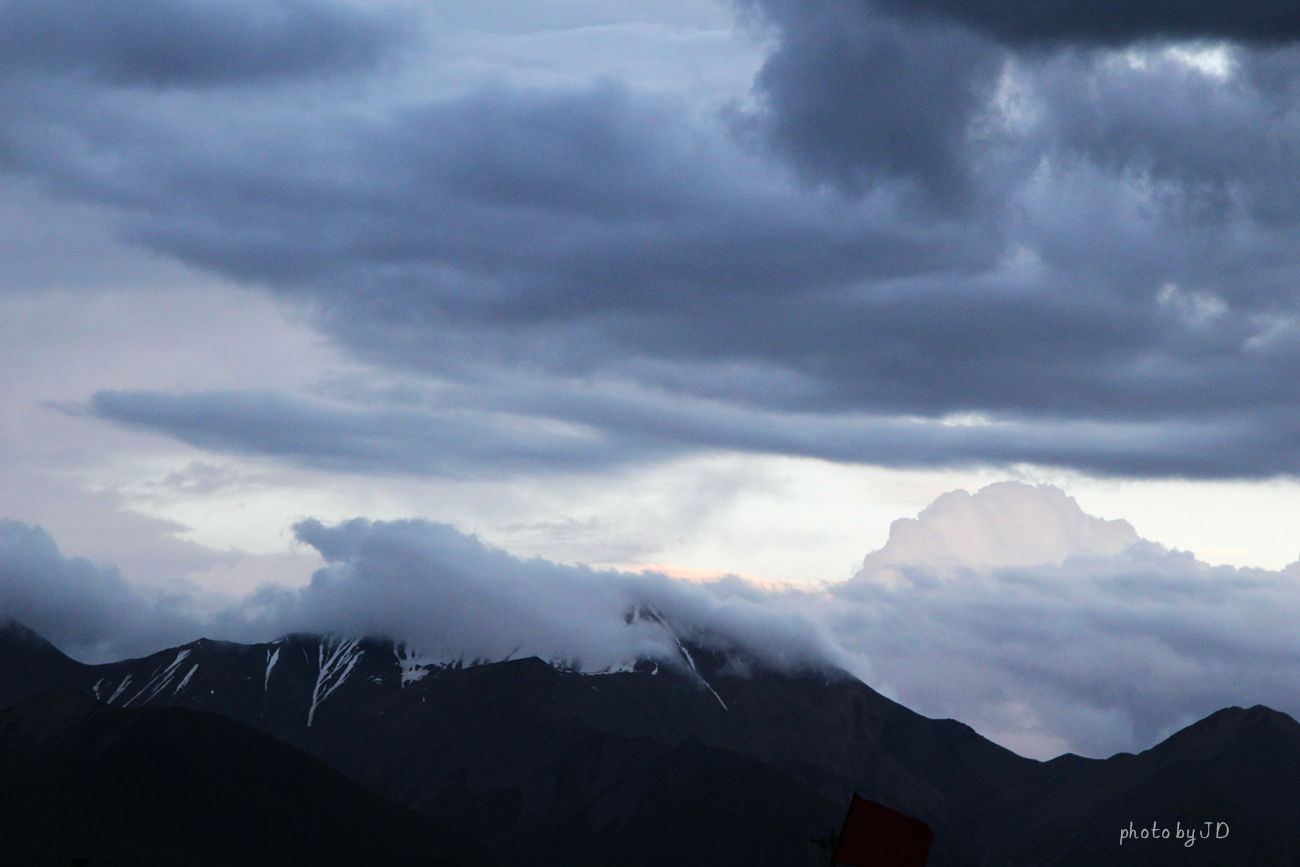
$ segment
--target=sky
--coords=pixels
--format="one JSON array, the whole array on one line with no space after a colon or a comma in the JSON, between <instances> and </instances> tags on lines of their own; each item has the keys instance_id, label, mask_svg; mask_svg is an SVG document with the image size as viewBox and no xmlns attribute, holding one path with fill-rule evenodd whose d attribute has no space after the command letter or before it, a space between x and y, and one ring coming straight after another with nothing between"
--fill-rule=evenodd
<instances>
[{"instance_id":1,"label":"sky","mask_svg":"<svg viewBox=\"0 0 1300 867\"><path fill-rule=\"evenodd\" d=\"M144 652L205 633L254 639L278 628L404 630L440 653L502 654L517 646L599 667L658 644L654 628L623 630L622 609L645 603L778 665L826 658L927 715L956 717L1028 755L1139 749L1226 702L1300 711L1282 679L1300 652L1286 630L1300 550L1300 307L1300 23L1289 4L948 2L944 0L506 0L494 4L392 0L0 0L0 557L0 613L24 617L81 659Z\"/></svg>"}]
</instances>

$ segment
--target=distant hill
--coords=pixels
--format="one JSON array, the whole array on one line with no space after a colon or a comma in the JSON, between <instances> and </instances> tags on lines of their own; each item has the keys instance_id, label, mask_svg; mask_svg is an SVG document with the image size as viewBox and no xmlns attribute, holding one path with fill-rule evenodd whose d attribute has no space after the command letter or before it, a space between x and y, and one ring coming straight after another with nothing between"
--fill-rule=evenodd
<instances>
[{"instance_id":1,"label":"distant hill","mask_svg":"<svg viewBox=\"0 0 1300 867\"><path fill-rule=\"evenodd\" d=\"M0 630L0 702L43 688L76 688L117 708L163 705L210 711L250 724L309 752L375 791L437 819L481 834L525 867L604 865L811 865L827 857L807 842L837 827L852 790L927 821L936 832L929 867L1126 864L1300 864L1293 804L1300 804L1300 724L1265 708L1224 710L1141 755L1095 760L1068 755L1045 763L1016 756L955 721L925 719L841 671L763 671L685 642L676 665L644 661L627 671L582 675L531 658L477 665L421 659L393 641L291 636L269 644L241 645L202 640L142 659L95 666L77 664L16 623ZM1171 841L1118 841L1131 820L1135 828L1228 822L1226 839L1198 839L1190 849Z\"/></svg>"}]
</instances>

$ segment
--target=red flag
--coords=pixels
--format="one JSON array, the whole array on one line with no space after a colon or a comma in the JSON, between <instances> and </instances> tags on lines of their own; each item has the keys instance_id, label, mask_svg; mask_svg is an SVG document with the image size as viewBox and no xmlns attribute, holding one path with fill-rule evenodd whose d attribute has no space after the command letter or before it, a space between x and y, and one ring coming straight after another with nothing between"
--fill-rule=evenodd
<instances>
[{"instance_id":1,"label":"red flag","mask_svg":"<svg viewBox=\"0 0 1300 867\"><path fill-rule=\"evenodd\" d=\"M848 867L925 867L929 848L933 838L932 830L923 822L861 797L855 792L830 864Z\"/></svg>"}]
</instances>

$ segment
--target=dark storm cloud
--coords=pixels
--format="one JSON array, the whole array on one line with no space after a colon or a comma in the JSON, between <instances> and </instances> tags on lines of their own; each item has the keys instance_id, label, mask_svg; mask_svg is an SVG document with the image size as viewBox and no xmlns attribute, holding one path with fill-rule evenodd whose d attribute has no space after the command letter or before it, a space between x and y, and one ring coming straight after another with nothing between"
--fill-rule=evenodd
<instances>
[{"instance_id":1,"label":"dark storm cloud","mask_svg":"<svg viewBox=\"0 0 1300 867\"><path fill-rule=\"evenodd\" d=\"M1156 206L1165 208L1169 221L1188 236L1204 236L1209 255L1191 259L1208 279L1231 278L1225 290L1235 295L1275 293L1286 284L1268 280L1262 267L1253 279L1242 274L1246 256L1260 253L1227 234L1244 223L1255 222L1264 232L1294 225L1300 206L1300 115L1296 113L1298 48L1257 54L1239 52L1230 56L1236 74L1231 82L1220 82L1210 75L1188 76L1184 65L1169 56L1151 59L1142 69L1120 64L1100 75L1097 62L1082 65L1077 58L1063 58L1043 69L1041 91L1053 119L1051 130L1053 148L1065 158L1073 153L1110 173L1139 173L1157 187ZM1283 83L1273 77L1285 69Z\"/></svg>"},{"instance_id":2,"label":"dark storm cloud","mask_svg":"<svg viewBox=\"0 0 1300 867\"><path fill-rule=\"evenodd\" d=\"M882 10L957 22L1008 44L1074 43L1120 45L1148 39L1225 40L1265 43L1291 42L1300 39L1300 9L1286 0L1246 0L1229 4L1210 0L877 0L876 7ZM773 5L795 5L777 0Z\"/></svg>"},{"instance_id":3,"label":"dark storm cloud","mask_svg":"<svg viewBox=\"0 0 1300 867\"><path fill-rule=\"evenodd\" d=\"M815 178L830 180L850 192L859 192L882 180L901 179L916 184L926 197L950 207L973 193L967 152L970 124L985 110L1004 63L1003 51L966 31L952 26L919 27L877 16L865 4L850 2L764 4L782 31L779 45L768 58L755 82L769 109L764 129L773 146L790 156Z\"/></svg>"},{"instance_id":4,"label":"dark storm cloud","mask_svg":"<svg viewBox=\"0 0 1300 867\"><path fill-rule=\"evenodd\" d=\"M555 466L590 467L700 448L785 452L896 465L1042 462L1109 474L1255 477L1295 471L1300 279L1300 54L1289 48L1219 48L1151 44L1136 54L1094 48L1018 53L948 19L891 16L846 2L763 4L778 38L755 84L758 107L701 123L685 103L608 83L532 90L496 84L391 108L273 111L274 100L250 108L192 93L163 103L147 91L23 78L0 105L0 164L39 177L60 194L111 206L124 236L174 258L223 273L301 303L330 336L371 364L448 385L455 397L415 409L316 405L263 395L99 395L99 413L214 448L279 455L321 466L452 473ZM996 424L947 425L954 415Z\"/></svg>"},{"instance_id":5,"label":"dark storm cloud","mask_svg":"<svg viewBox=\"0 0 1300 867\"><path fill-rule=\"evenodd\" d=\"M144 392L99 392L90 402L95 415L129 425L162 432L189 444L218 451L288 458L303 465L328 470L461 476L563 469L595 469L622 461L651 458L664 450L653 438L638 443L634 434L614 439L592 428L539 423L535 418L477 411L463 406L431 411L334 406L267 393L230 392L184 395Z\"/></svg>"},{"instance_id":6,"label":"dark storm cloud","mask_svg":"<svg viewBox=\"0 0 1300 867\"><path fill-rule=\"evenodd\" d=\"M232 83L344 70L373 65L393 45L404 40L403 19L393 14L379 14L320 0L142 0L123 3L96 0L3 0L0 4L0 76L17 73L85 74L117 85L194 86Z\"/></svg>"},{"instance_id":7,"label":"dark storm cloud","mask_svg":"<svg viewBox=\"0 0 1300 867\"><path fill-rule=\"evenodd\" d=\"M228 392L181 395L152 392L100 392L93 396L89 410L101 418L165 434L195 446L229 453L281 457L307 467L352 472L406 473L456 477L522 472L588 471L707 449L790 455L903 468L1027 462L1099 473L1138 477L1247 478L1279 472L1300 473L1300 419L1257 416L1202 419L1193 424L1067 423L1040 420L991 423L977 419L948 422L855 415L798 414L740 409L719 403L671 399L640 393L573 393L522 384L518 387L479 387L473 397L451 393L441 404L399 410L294 399L277 394Z\"/></svg>"},{"instance_id":8,"label":"dark storm cloud","mask_svg":"<svg viewBox=\"0 0 1300 867\"><path fill-rule=\"evenodd\" d=\"M1170 204L1204 216L1207 208L1220 217L1232 209L1234 181L1247 184L1247 206L1295 216L1298 202L1295 183L1286 180L1278 194L1269 193L1268 185L1286 179L1295 162L1295 48L1283 45L1257 52L1238 48L1226 57L1239 66L1240 78L1232 83L1189 73L1187 65L1156 52L1136 68L1085 40L1067 50L1018 53L965 26L956 11L1002 13L1021 23L1034 18L1012 4L898 2L880 5L851 0L804 2L754 0L776 27L780 38L754 83L768 110L760 118L771 145L794 160L808 174L852 192L890 181L914 184L929 202L948 208L978 207L988 216L986 196L1003 196L1046 156L1062 161L1080 159L1109 173L1140 173L1175 183ZM1006 107L1009 82L1030 92L1022 109L1036 114L1034 127L1017 140L998 128L997 112ZM1075 4L1032 4L1047 17L1069 18ZM931 11L931 15L897 17L882 13L896 6ZM1279 42L1292 43L1300 33L1300 12L1291 9L1292 34ZM1237 20L1225 8L1203 4L1198 10L1219 12L1224 23ZM1123 17L1103 13L1098 20L1117 21ZM1093 11L1091 4L1078 4L1076 11Z\"/></svg>"}]
</instances>

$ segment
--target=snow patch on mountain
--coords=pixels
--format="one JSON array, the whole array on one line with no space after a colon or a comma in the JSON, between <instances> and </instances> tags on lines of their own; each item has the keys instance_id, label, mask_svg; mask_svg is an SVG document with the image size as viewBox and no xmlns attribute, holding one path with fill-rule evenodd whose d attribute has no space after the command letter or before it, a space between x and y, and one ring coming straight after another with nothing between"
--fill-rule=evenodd
<instances>
[{"instance_id":1,"label":"snow patch on mountain","mask_svg":"<svg viewBox=\"0 0 1300 867\"><path fill-rule=\"evenodd\" d=\"M124 702L122 706L126 707L137 701L148 702L171 682L181 664L191 653L191 648L182 648L171 663L160 671L156 672L136 694Z\"/></svg>"},{"instance_id":2,"label":"snow patch on mountain","mask_svg":"<svg viewBox=\"0 0 1300 867\"><path fill-rule=\"evenodd\" d=\"M199 663L194 663L184 677L178 684L173 692L173 696L179 695L179 694L189 682L199 667Z\"/></svg>"},{"instance_id":3,"label":"snow patch on mountain","mask_svg":"<svg viewBox=\"0 0 1300 867\"><path fill-rule=\"evenodd\" d=\"M321 704L345 682L365 652L358 648L359 639L341 640L323 637L318 644L318 672L307 717L307 727L311 727L317 710Z\"/></svg>"},{"instance_id":4,"label":"snow patch on mountain","mask_svg":"<svg viewBox=\"0 0 1300 867\"><path fill-rule=\"evenodd\" d=\"M268 649L268 655L266 668L264 678L264 692L269 691L269 679L274 668L279 659L280 652L280 648L276 647L273 652Z\"/></svg>"},{"instance_id":5,"label":"snow patch on mountain","mask_svg":"<svg viewBox=\"0 0 1300 867\"><path fill-rule=\"evenodd\" d=\"M127 687L130 683L132 679L129 673L125 677L108 699L106 703L112 704Z\"/></svg>"}]
</instances>

